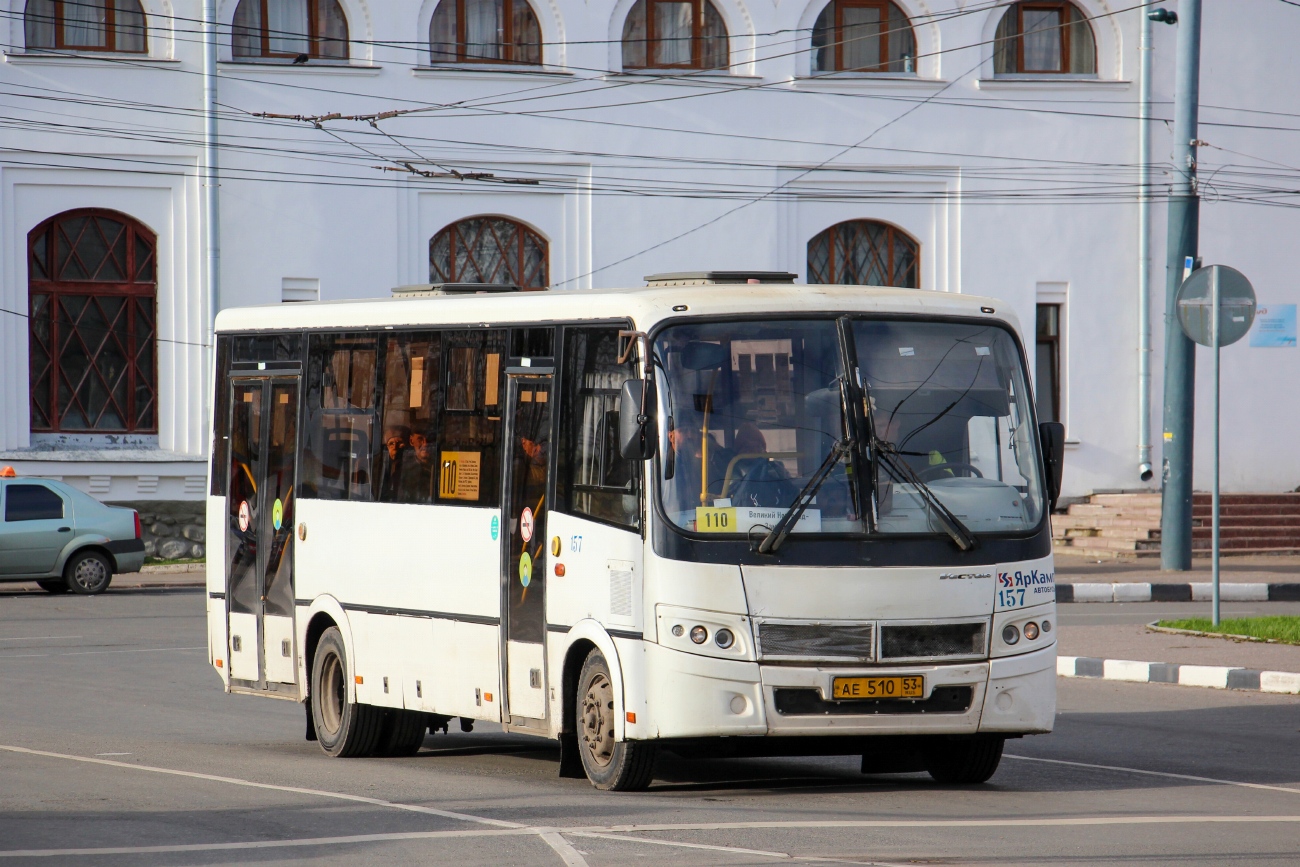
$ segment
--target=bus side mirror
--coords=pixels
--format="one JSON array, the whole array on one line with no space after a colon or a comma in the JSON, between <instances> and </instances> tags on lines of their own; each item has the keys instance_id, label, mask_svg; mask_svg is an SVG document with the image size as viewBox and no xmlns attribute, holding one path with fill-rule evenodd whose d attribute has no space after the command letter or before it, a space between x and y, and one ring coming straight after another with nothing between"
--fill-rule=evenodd
<instances>
[{"instance_id":1,"label":"bus side mirror","mask_svg":"<svg viewBox=\"0 0 1300 867\"><path fill-rule=\"evenodd\" d=\"M620 395L619 414L619 450L622 457L631 460L647 460L654 456L657 448L656 393L653 380L630 379L624 382Z\"/></svg>"},{"instance_id":2,"label":"bus side mirror","mask_svg":"<svg viewBox=\"0 0 1300 867\"><path fill-rule=\"evenodd\" d=\"M1063 424L1056 422L1043 422L1039 424L1040 446L1044 464L1045 480L1049 501L1049 509L1054 510L1061 491L1063 470L1065 431Z\"/></svg>"}]
</instances>

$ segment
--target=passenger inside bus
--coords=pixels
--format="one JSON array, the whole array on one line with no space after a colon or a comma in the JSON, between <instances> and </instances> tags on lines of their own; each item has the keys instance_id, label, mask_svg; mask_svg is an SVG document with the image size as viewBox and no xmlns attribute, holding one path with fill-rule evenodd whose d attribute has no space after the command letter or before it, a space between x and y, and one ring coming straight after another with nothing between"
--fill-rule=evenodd
<instances>
[{"instance_id":1,"label":"passenger inside bus","mask_svg":"<svg viewBox=\"0 0 1300 867\"><path fill-rule=\"evenodd\" d=\"M736 456L731 459L724 494L731 499L733 505L771 508L788 506L799 494L783 463L767 456L768 449L765 435L755 422L747 419L742 421L736 430L733 440Z\"/></svg>"},{"instance_id":2,"label":"passenger inside bus","mask_svg":"<svg viewBox=\"0 0 1300 867\"><path fill-rule=\"evenodd\" d=\"M410 429L402 424L386 427L384 437L385 447L380 474L380 500L392 502L398 499L398 494L403 488L403 475L409 471L407 464L415 462L409 456L409 447Z\"/></svg>"},{"instance_id":3,"label":"passenger inside bus","mask_svg":"<svg viewBox=\"0 0 1300 867\"><path fill-rule=\"evenodd\" d=\"M410 451L402 473L401 486L401 501L411 503L432 503L434 481L436 477L436 453L426 434L418 431L412 431L409 437Z\"/></svg>"}]
</instances>

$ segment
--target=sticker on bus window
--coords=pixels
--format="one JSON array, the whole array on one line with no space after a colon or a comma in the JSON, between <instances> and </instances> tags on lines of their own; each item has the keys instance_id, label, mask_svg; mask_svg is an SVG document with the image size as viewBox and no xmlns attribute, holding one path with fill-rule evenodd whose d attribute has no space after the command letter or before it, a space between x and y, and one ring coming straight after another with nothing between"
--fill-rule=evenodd
<instances>
[{"instance_id":1,"label":"sticker on bus window","mask_svg":"<svg viewBox=\"0 0 1300 867\"><path fill-rule=\"evenodd\" d=\"M522 512L520 522L520 531L522 538L525 543L531 541L534 531L534 516L531 508L525 507Z\"/></svg>"},{"instance_id":2,"label":"sticker on bus window","mask_svg":"<svg viewBox=\"0 0 1300 867\"><path fill-rule=\"evenodd\" d=\"M439 489L439 498L444 499L478 500L480 495L480 464L481 452L442 451L441 456L441 465Z\"/></svg>"},{"instance_id":3,"label":"sticker on bus window","mask_svg":"<svg viewBox=\"0 0 1300 867\"><path fill-rule=\"evenodd\" d=\"M490 524L490 532L492 541L497 541L499 537L500 527L500 521L498 515L493 515Z\"/></svg>"},{"instance_id":4,"label":"sticker on bus window","mask_svg":"<svg viewBox=\"0 0 1300 867\"><path fill-rule=\"evenodd\" d=\"M785 509L752 507L701 507L696 508L696 533L746 533L755 526L774 527L784 514ZM813 533L821 531L821 513L819 509L806 509L790 532L797 533Z\"/></svg>"},{"instance_id":5,"label":"sticker on bus window","mask_svg":"<svg viewBox=\"0 0 1300 867\"><path fill-rule=\"evenodd\" d=\"M241 502L238 508L238 523L241 532L247 532L251 524L251 511L247 500Z\"/></svg>"},{"instance_id":6,"label":"sticker on bus window","mask_svg":"<svg viewBox=\"0 0 1300 867\"><path fill-rule=\"evenodd\" d=\"M532 567L532 560L527 551L521 552L519 563L519 579L523 587L528 587L531 581Z\"/></svg>"},{"instance_id":7,"label":"sticker on bus window","mask_svg":"<svg viewBox=\"0 0 1300 867\"><path fill-rule=\"evenodd\" d=\"M281 530L283 522L283 502L278 498L273 502L272 517L274 530L278 532Z\"/></svg>"}]
</instances>

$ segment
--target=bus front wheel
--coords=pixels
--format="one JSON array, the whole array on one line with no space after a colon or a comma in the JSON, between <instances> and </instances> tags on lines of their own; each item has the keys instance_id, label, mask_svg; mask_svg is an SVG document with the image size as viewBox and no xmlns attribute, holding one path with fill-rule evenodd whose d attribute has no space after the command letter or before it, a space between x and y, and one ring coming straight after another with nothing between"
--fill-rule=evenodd
<instances>
[{"instance_id":1,"label":"bus front wheel","mask_svg":"<svg viewBox=\"0 0 1300 867\"><path fill-rule=\"evenodd\" d=\"M369 755L376 746L382 728L383 718L381 711L373 706L349 702L347 694L347 658L341 634L337 627L330 627L323 632L318 642L312 666L311 691L312 711L318 743L330 755L337 758Z\"/></svg>"},{"instance_id":2,"label":"bus front wheel","mask_svg":"<svg viewBox=\"0 0 1300 867\"><path fill-rule=\"evenodd\" d=\"M999 766L1006 738L995 736L976 736L949 739L941 738L932 743L925 752L925 768L934 780L942 784L961 785L982 784L992 777Z\"/></svg>"},{"instance_id":3,"label":"bus front wheel","mask_svg":"<svg viewBox=\"0 0 1300 867\"><path fill-rule=\"evenodd\" d=\"M615 704L612 680L607 662L599 650L592 650L586 658L579 678L576 699L578 750L586 776L597 789L619 791L640 790L646 788L652 780L656 750L653 744L625 740L621 742L615 741Z\"/></svg>"}]
</instances>

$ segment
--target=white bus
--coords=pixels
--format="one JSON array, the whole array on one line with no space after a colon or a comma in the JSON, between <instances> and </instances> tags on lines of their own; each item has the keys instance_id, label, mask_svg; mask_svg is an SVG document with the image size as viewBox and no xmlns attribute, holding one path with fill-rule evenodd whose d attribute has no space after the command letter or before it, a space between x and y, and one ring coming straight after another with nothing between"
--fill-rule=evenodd
<instances>
[{"instance_id":1,"label":"white bus","mask_svg":"<svg viewBox=\"0 0 1300 867\"><path fill-rule=\"evenodd\" d=\"M560 774L586 777L602 790L648 786L658 749L685 755L861 755L864 773L927 771L941 782L983 782L996 771L1005 738L1051 731L1055 709L1055 603L1049 513L1059 490L1063 432L1058 424L1037 425L1017 320L995 299L862 286L793 285L793 274L714 272L654 276L647 287L615 291L518 292L501 285L405 287L386 299L229 309L219 313L211 480L207 515L210 660L228 690L304 703L307 734L333 756L414 754L430 731L485 721L561 742Z\"/></svg>"}]
</instances>

